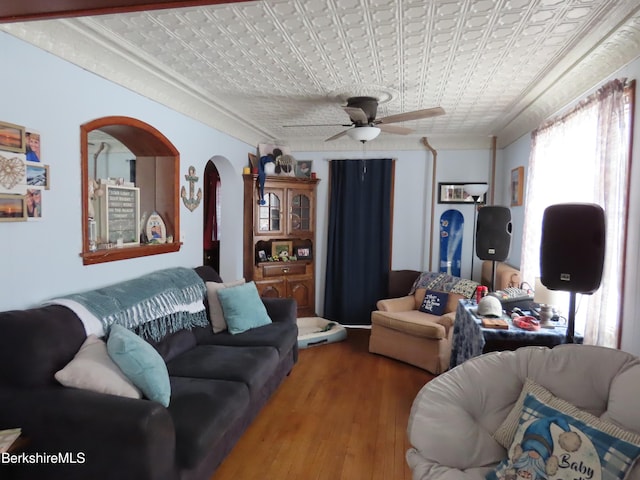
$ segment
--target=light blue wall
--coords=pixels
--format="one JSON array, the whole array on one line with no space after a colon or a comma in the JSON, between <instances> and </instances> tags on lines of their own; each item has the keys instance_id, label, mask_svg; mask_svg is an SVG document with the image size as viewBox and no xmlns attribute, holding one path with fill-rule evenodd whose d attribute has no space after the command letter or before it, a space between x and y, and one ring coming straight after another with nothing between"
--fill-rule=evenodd
<instances>
[{"instance_id":1,"label":"light blue wall","mask_svg":"<svg viewBox=\"0 0 640 480\"><path fill-rule=\"evenodd\" d=\"M180 252L83 267L79 254L81 250L80 157L79 128L81 124L102 116L121 115L134 117L150 124L165 134L181 153L180 179L192 164L201 176L207 161L212 157L222 175L224 214L225 238L222 243L222 275L229 278L241 275L242 242L241 219L242 214L241 169L247 162L247 152L255 148L92 74L4 33L0 33L0 60L5 69L0 78L1 103L0 120L29 127L40 132L42 161L50 166L51 188L43 192L43 220L31 222L0 223L1 283L0 310L28 307L50 297L112 283L158 269L173 266L195 266L202 263L202 205L192 213L181 205L181 231L184 237L184 244Z\"/></svg>"},{"instance_id":2,"label":"light blue wall","mask_svg":"<svg viewBox=\"0 0 640 480\"><path fill-rule=\"evenodd\" d=\"M525 188L526 184L528 163L531 145L531 136L527 134L508 146L503 150L504 164L500 181L503 188L502 200L503 204L510 207L512 218L512 240L510 256L506 262L518 268L521 262L522 238L524 219L524 204L526 201L526 187L525 189L523 206L510 206L510 172L515 168L523 166L524 170Z\"/></svg>"}]
</instances>

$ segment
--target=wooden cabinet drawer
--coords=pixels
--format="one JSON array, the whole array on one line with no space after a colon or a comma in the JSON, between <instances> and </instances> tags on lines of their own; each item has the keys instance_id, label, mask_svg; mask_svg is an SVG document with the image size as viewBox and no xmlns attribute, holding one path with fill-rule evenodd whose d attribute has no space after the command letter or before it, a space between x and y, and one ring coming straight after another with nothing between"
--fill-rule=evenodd
<instances>
[{"instance_id":1,"label":"wooden cabinet drawer","mask_svg":"<svg viewBox=\"0 0 640 480\"><path fill-rule=\"evenodd\" d=\"M306 272L306 268L305 264L301 264L289 263L290 264L278 265L263 265L263 277L270 277L288 275L292 275L303 274Z\"/></svg>"}]
</instances>

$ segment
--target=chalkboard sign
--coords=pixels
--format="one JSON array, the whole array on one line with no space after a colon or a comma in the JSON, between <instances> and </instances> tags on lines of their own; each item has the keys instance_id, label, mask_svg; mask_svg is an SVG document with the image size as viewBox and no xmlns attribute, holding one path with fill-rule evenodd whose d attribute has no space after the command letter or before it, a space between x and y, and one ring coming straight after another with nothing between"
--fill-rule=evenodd
<instances>
[{"instance_id":1,"label":"chalkboard sign","mask_svg":"<svg viewBox=\"0 0 640 480\"><path fill-rule=\"evenodd\" d=\"M140 238L140 228L139 221L140 211L139 188L124 186L106 185L106 190L104 195L104 199L101 203L104 209L101 212L102 228L101 232L104 240L117 245L134 245L139 244Z\"/></svg>"}]
</instances>

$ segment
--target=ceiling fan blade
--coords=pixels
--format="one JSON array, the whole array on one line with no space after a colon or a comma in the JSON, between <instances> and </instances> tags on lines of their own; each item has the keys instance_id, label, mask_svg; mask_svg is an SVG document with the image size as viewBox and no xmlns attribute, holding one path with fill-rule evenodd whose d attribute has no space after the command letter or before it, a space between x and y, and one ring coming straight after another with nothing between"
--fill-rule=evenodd
<instances>
[{"instance_id":1,"label":"ceiling fan blade","mask_svg":"<svg viewBox=\"0 0 640 480\"><path fill-rule=\"evenodd\" d=\"M409 128L399 126L382 124L378 124L377 126L382 132L394 134L405 135L409 134L414 132L414 130Z\"/></svg>"},{"instance_id":2,"label":"ceiling fan blade","mask_svg":"<svg viewBox=\"0 0 640 480\"><path fill-rule=\"evenodd\" d=\"M325 142L330 141L332 141L346 135L348 130L345 130L333 136L326 139L325 138Z\"/></svg>"},{"instance_id":3,"label":"ceiling fan blade","mask_svg":"<svg viewBox=\"0 0 640 480\"><path fill-rule=\"evenodd\" d=\"M445 110L440 107L431 108L402 113L381 118L375 121L375 123L384 123L384 124L401 122L415 120L437 116L445 114Z\"/></svg>"},{"instance_id":4,"label":"ceiling fan blade","mask_svg":"<svg viewBox=\"0 0 640 480\"><path fill-rule=\"evenodd\" d=\"M361 108L357 107L352 107L346 106L342 108L348 114L351 120L357 125L368 124L369 122L367 115Z\"/></svg>"},{"instance_id":5,"label":"ceiling fan blade","mask_svg":"<svg viewBox=\"0 0 640 480\"><path fill-rule=\"evenodd\" d=\"M348 127L353 126L350 124L300 124L296 125L285 125L281 126L284 128L299 127L333 127L337 126Z\"/></svg>"}]
</instances>

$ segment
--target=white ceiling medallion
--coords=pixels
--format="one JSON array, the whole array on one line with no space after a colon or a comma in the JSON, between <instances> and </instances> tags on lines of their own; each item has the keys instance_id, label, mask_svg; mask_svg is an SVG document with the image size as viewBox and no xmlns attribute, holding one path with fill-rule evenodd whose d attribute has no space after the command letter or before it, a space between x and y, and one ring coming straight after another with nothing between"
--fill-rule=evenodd
<instances>
[{"instance_id":1,"label":"white ceiling medallion","mask_svg":"<svg viewBox=\"0 0 640 480\"><path fill-rule=\"evenodd\" d=\"M386 104L400 97L400 92L392 88L371 84L350 84L338 88L329 93L328 97L333 98L342 103L346 103L349 98L356 97L373 97L377 99L379 105Z\"/></svg>"}]
</instances>

